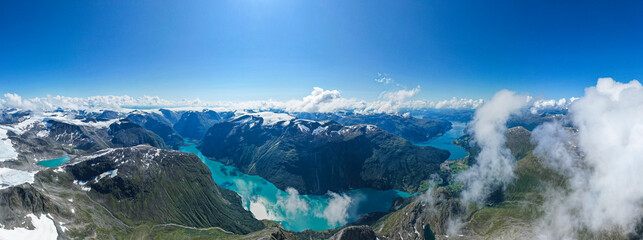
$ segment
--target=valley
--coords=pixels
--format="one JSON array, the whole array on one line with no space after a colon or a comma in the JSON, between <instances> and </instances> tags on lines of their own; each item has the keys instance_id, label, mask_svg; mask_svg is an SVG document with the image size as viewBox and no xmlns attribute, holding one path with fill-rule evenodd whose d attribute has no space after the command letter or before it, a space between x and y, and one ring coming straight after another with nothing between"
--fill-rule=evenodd
<instances>
[{"instance_id":1,"label":"valley","mask_svg":"<svg viewBox=\"0 0 643 240\"><path fill-rule=\"evenodd\" d=\"M208 234L220 230L216 235L220 237L230 234L247 234L265 228L264 232L285 231L295 235L303 233L324 236L323 231L337 231L347 224L367 222L387 212L400 199L412 197L423 181L413 181L418 185L377 186L381 189L369 188L365 185L349 185L335 189L319 190L314 195L286 185L280 187L258 175L249 175L235 167L207 157L198 150L208 143L207 136L201 141L182 136L175 128L180 127L181 132L190 131L196 136L206 128L212 133L218 124L240 124L241 129L263 127L267 134L282 134L279 141L286 141L287 137L295 139L310 139L331 146L355 139L364 139L353 143L384 147L379 141L392 141L412 149L427 149L441 154L428 156L439 156L433 168L437 170L441 162L448 158L448 152L428 147L416 147L407 140L378 129L375 125L344 126L336 123L299 120L281 113L249 113L219 114L210 110L200 111L145 111L136 110L127 112L79 113L70 112L46 113L39 115L17 112L9 116L17 116L6 125L8 146L17 151L17 158L0 163L5 167L18 166L26 170L23 175L12 175L14 180L4 179L2 183L13 197L4 199L6 205L13 206L15 200L25 201L25 195L16 195L16 190L38 196L47 207L33 213L46 213L56 227L58 236L78 237L95 235L119 238L125 236L154 236L158 234ZM179 171L174 163L164 163L168 157L184 159L165 149L174 149L195 156L208 171L196 175L206 174L212 183L200 178L186 178L196 170ZM0 216L4 225L17 227L14 217L35 207L32 201L11 207L11 215ZM221 220L221 216L231 215L253 216L242 224L237 220ZM233 213L224 212L220 200L236 206ZM78 217L76 213L98 208L104 211ZM332 152L347 148L323 147L312 151ZM80 224L88 219L104 219L89 225ZM193 122L194 130L181 123L182 119ZM354 174L350 164L346 166L344 174ZM231 189L239 200L227 199ZM197 187L189 183L212 185ZM249 132L249 137L263 135ZM167 179L166 174L171 174L175 180ZM171 167L164 170L154 165ZM106 229L122 228L116 232ZM207 220L214 216L217 221Z\"/></svg>"},{"instance_id":2,"label":"valley","mask_svg":"<svg viewBox=\"0 0 643 240\"><path fill-rule=\"evenodd\" d=\"M201 154L194 144L188 142L187 146L181 147L180 151L196 154L210 169L213 178L216 183L224 188L237 192L241 197L245 209L253 213L255 218L271 220L280 223L286 230L301 231L309 229L318 231L335 228L347 223L357 221L361 215L377 212L387 212L391 206L395 198L412 196L408 193L394 190L385 191L370 189L356 189L337 193L351 199L345 210L346 216L335 221L329 221L324 215L324 210L328 208L329 204L334 199L332 194L320 195L301 195L291 190L284 191L279 189L272 183L256 175L248 175L231 166L227 166L219 162L211 160ZM300 203L295 210L285 204L293 203L288 199L293 198Z\"/></svg>"}]
</instances>

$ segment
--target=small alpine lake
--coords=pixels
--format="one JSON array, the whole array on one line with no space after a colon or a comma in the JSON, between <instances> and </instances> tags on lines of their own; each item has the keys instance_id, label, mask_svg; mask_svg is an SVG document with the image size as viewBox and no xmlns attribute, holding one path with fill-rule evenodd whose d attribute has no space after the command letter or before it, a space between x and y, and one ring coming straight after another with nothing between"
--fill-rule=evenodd
<instances>
[{"instance_id":1,"label":"small alpine lake","mask_svg":"<svg viewBox=\"0 0 643 240\"><path fill-rule=\"evenodd\" d=\"M325 195L300 195L293 189L281 190L267 180L255 175L248 175L231 166L227 166L221 163L207 158L197 149L195 143L186 143L186 146L180 147L180 151L196 154L211 171L213 180L221 187L237 192L241 197L244 208L249 211L258 219L267 219L281 223L286 230L301 231L308 229L319 231L338 227L347 223L353 222L359 219L360 215L376 212L387 212L392 205L394 199L400 197L411 197L409 193L393 190L384 191L372 189L356 189L341 193L329 193Z\"/></svg>"},{"instance_id":2,"label":"small alpine lake","mask_svg":"<svg viewBox=\"0 0 643 240\"><path fill-rule=\"evenodd\" d=\"M68 156L63 156L63 157L55 159L47 160L43 160L38 162L37 165L40 165L46 167L56 167L61 165L61 164L70 160L70 157Z\"/></svg>"}]
</instances>

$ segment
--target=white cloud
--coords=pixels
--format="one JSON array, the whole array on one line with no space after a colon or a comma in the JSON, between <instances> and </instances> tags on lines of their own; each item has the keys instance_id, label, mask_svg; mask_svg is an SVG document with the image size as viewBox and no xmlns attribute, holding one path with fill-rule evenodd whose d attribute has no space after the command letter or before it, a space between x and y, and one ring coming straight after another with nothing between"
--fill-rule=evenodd
<instances>
[{"instance_id":1,"label":"white cloud","mask_svg":"<svg viewBox=\"0 0 643 240\"><path fill-rule=\"evenodd\" d=\"M122 96L95 96L84 98L57 96L48 96L43 98L35 97L37 98L24 99L20 96L16 94L6 93L4 99L0 99L0 106L7 108L12 108L35 111L48 111L55 110L59 108L74 110L92 110L105 109L118 110L128 106L138 106L142 107L153 106L185 106L199 103L198 99L193 101L184 100L182 101L171 101L162 99L158 97L154 97L146 96L138 98L130 97L126 95Z\"/></svg>"},{"instance_id":2,"label":"white cloud","mask_svg":"<svg viewBox=\"0 0 643 240\"><path fill-rule=\"evenodd\" d=\"M287 216L291 216L296 214L299 212L305 214L309 211L309 206L307 202L301 197L296 189L288 187L285 192L289 195L285 198L278 196L277 205L281 207L281 208L285 210Z\"/></svg>"},{"instance_id":3,"label":"white cloud","mask_svg":"<svg viewBox=\"0 0 643 240\"><path fill-rule=\"evenodd\" d=\"M383 92L380 95L381 98L392 102L402 102L407 100L411 98L420 92L421 87L417 85L417 87L410 90L400 90L393 92L386 92L388 91Z\"/></svg>"},{"instance_id":4,"label":"white cloud","mask_svg":"<svg viewBox=\"0 0 643 240\"><path fill-rule=\"evenodd\" d=\"M209 108L220 110L280 110L290 112L323 112L354 111L360 113L397 113L403 109L420 109L424 108L443 109L476 109L485 102L481 99L454 98L438 101L413 100L421 90L421 86L410 89L405 89L394 91L383 91L376 101L368 101L343 97L339 90L326 90L315 86L312 92L303 98L284 101L271 100L230 102L226 101L206 102L199 99L190 100L184 99L177 101L169 100L154 96L132 97L126 95L122 96L95 96L82 98L59 96L48 96L41 98L32 98L26 99L15 93L4 94L4 98L0 99L0 108L13 108L36 111L49 111L57 109L84 110L92 111L101 110L111 110L122 111L132 107L176 107ZM534 113L539 111L557 108L566 108L575 98L568 99L548 100L535 100L531 109Z\"/></svg>"},{"instance_id":5,"label":"white cloud","mask_svg":"<svg viewBox=\"0 0 643 240\"><path fill-rule=\"evenodd\" d=\"M549 99L550 100L542 99L534 100L530 109L531 113L535 114L540 111L545 110L563 109L567 109L569 105L570 104L577 99L572 97L569 100L565 98L557 99L559 100Z\"/></svg>"},{"instance_id":6,"label":"white cloud","mask_svg":"<svg viewBox=\"0 0 643 240\"><path fill-rule=\"evenodd\" d=\"M349 108L350 106L359 101L352 99L347 99L343 98L338 90L325 90L316 86L311 93L311 94L305 97L300 101L293 100L286 102L282 108L290 112L333 112L344 109Z\"/></svg>"},{"instance_id":7,"label":"white cloud","mask_svg":"<svg viewBox=\"0 0 643 240\"><path fill-rule=\"evenodd\" d=\"M420 200L424 203L426 207L428 212L432 214L439 214L439 209L435 205L445 200L443 195L438 193L436 197L434 192L438 185L442 180L439 175L434 173L430 175L430 178L428 182L428 188L425 192L420 195Z\"/></svg>"},{"instance_id":8,"label":"white cloud","mask_svg":"<svg viewBox=\"0 0 643 240\"><path fill-rule=\"evenodd\" d=\"M461 98L459 99L454 97L447 100L443 100L435 102L419 101L413 101L409 102L408 107L417 109L418 108L423 108L446 109L476 109L484 103L484 99L476 99L478 100L473 99Z\"/></svg>"},{"instance_id":9,"label":"white cloud","mask_svg":"<svg viewBox=\"0 0 643 240\"><path fill-rule=\"evenodd\" d=\"M643 171L643 115L643 88L639 82L635 80L625 84L616 82L609 78L599 79L596 86L585 89L585 96L573 102L569 108L569 116L576 133L565 128L559 123L552 123L543 125L534 130L533 139L537 146L534 152L546 164L567 178L568 189L550 189L549 198L546 204L546 214L535 232L540 233L542 239L571 239L578 238L577 232L585 229L594 232L608 232L613 230L631 232L643 214L643 180L640 176Z\"/></svg>"},{"instance_id":10,"label":"white cloud","mask_svg":"<svg viewBox=\"0 0 643 240\"><path fill-rule=\"evenodd\" d=\"M348 209L353 201L350 196L343 193L341 194L330 192L327 194L331 197L327 206L323 213L324 218L326 218L328 225L333 226L338 225L342 225L346 224L349 216Z\"/></svg>"},{"instance_id":11,"label":"white cloud","mask_svg":"<svg viewBox=\"0 0 643 240\"><path fill-rule=\"evenodd\" d=\"M397 113L401 108L408 107L408 100L413 97L420 92L420 86L418 86L410 90L400 90L392 92L385 91L380 94L380 100L366 104L365 110L366 112L387 113Z\"/></svg>"},{"instance_id":12,"label":"white cloud","mask_svg":"<svg viewBox=\"0 0 643 240\"><path fill-rule=\"evenodd\" d=\"M476 110L474 118L470 124L469 130L474 139L474 143L478 145L481 150L476 158L477 162L467 170L457 176L457 180L465 183L465 188L462 193L462 199L466 202L480 202L484 200L490 192L494 190L498 187L503 187L514 178L513 168L515 160L511 154L510 150L505 147L506 138L505 134L507 130L506 122L511 115L518 113L521 108L525 107L528 103L528 97L517 95L513 92L506 90L502 90L494 95L492 99L484 104Z\"/></svg>"},{"instance_id":13,"label":"white cloud","mask_svg":"<svg viewBox=\"0 0 643 240\"><path fill-rule=\"evenodd\" d=\"M272 209L266 207L271 205L269 201L266 199L262 197L257 197L257 198L249 203L249 210L257 220L278 220L280 219Z\"/></svg>"},{"instance_id":14,"label":"white cloud","mask_svg":"<svg viewBox=\"0 0 643 240\"><path fill-rule=\"evenodd\" d=\"M376 82L384 84L388 84L393 82L392 78L389 77L388 74L384 73L378 73L378 74L377 78L374 79Z\"/></svg>"}]
</instances>

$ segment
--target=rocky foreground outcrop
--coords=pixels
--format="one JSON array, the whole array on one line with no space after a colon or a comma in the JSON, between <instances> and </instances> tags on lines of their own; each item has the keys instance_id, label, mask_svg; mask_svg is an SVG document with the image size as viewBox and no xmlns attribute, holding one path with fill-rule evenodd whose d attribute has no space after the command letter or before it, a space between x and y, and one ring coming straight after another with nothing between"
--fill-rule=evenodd
<instances>
[{"instance_id":1,"label":"rocky foreground outcrop","mask_svg":"<svg viewBox=\"0 0 643 240\"><path fill-rule=\"evenodd\" d=\"M366 226L351 226L344 228L334 235L328 239L330 240L374 240L377 238L375 233L370 227Z\"/></svg>"}]
</instances>

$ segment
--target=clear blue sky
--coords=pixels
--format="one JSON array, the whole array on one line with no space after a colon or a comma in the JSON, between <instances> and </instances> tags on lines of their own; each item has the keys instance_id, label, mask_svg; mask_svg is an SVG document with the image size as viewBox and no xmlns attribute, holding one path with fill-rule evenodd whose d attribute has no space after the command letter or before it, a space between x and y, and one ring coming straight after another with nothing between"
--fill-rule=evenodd
<instances>
[{"instance_id":1,"label":"clear blue sky","mask_svg":"<svg viewBox=\"0 0 643 240\"><path fill-rule=\"evenodd\" d=\"M375 99L381 90L389 88L373 81L378 72L386 73L396 81L410 88L422 85L418 99L437 100L453 97L486 98L502 88L549 98L580 96L584 87L593 85L598 77L612 77L619 82L643 78L643 6L640 1L576 1L564 3L560 1L372 1L304 1L274 0L192 1L26 1L0 1L0 93L13 92L29 97L49 94L81 97L95 95L161 96L168 99L195 98L214 100L292 99L307 95L314 86L340 90L345 97Z\"/></svg>"}]
</instances>

